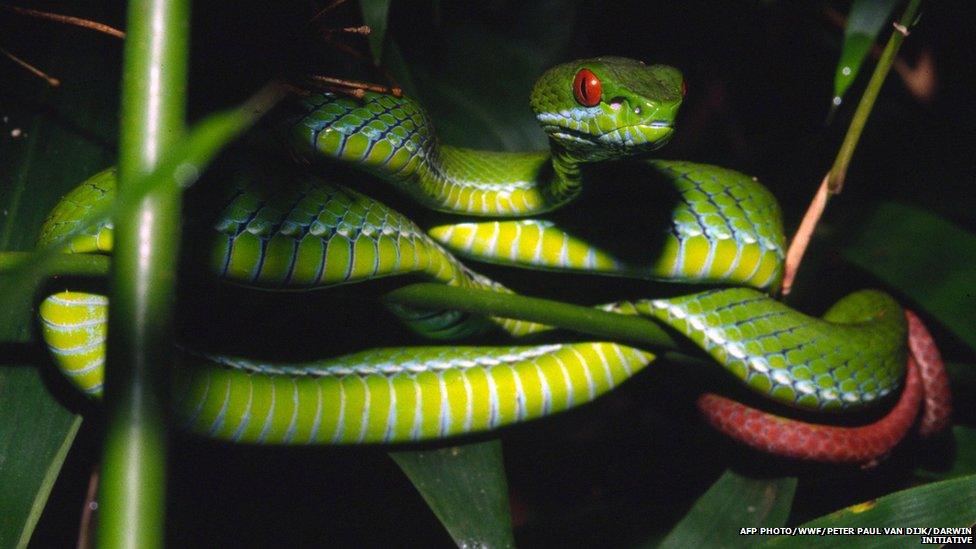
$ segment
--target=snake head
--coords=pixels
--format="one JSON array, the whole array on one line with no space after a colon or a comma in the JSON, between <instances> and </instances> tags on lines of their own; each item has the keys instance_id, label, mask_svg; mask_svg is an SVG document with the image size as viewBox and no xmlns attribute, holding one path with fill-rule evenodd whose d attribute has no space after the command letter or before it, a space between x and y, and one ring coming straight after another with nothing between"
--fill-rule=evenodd
<instances>
[{"instance_id":1,"label":"snake head","mask_svg":"<svg viewBox=\"0 0 976 549\"><path fill-rule=\"evenodd\" d=\"M531 93L531 105L544 130L555 143L583 161L598 161L639 154L659 148L669 141L674 131L674 121L684 94L684 79L677 69L664 65L646 65L642 62L620 57L599 57L562 64L550 69L539 78Z\"/></svg>"}]
</instances>

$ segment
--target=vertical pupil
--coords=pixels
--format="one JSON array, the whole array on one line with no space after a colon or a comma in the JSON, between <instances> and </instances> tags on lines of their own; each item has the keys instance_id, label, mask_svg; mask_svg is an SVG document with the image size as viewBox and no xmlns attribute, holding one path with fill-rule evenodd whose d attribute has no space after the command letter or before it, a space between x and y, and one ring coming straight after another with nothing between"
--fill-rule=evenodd
<instances>
[{"instance_id":1,"label":"vertical pupil","mask_svg":"<svg viewBox=\"0 0 976 549\"><path fill-rule=\"evenodd\" d=\"M576 75L572 84L572 89L578 103L587 107L592 107L599 104L601 96L601 82L592 72L586 69L582 69Z\"/></svg>"}]
</instances>

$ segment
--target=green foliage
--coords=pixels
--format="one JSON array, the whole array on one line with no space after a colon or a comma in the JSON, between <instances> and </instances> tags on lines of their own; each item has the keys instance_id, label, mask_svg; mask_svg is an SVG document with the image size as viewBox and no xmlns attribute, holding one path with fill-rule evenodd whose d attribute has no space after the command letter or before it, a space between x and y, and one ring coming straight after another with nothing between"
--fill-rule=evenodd
<instances>
[{"instance_id":1,"label":"green foliage","mask_svg":"<svg viewBox=\"0 0 976 549\"><path fill-rule=\"evenodd\" d=\"M905 294L928 314L937 319L970 347L976 350L976 311L971 301L960 297L972 294L972 269L976 262L976 235L963 229L932 213L907 204L886 201L865 216L862 224L843 249L844 257Z\"/></svg>"},{"instance_id":2,"label":"green foliage","mask_svg":"<svg viewBox=\"0 0 976 549\"><path fill-rule=\"evenodd\" d=\"M954 455L950 467L945 470L924 470L916 471L916 476L930 481L945 480L966 476L976 475L976 428L958 425L952 428L952 440L954 444Z\"/></svg>"},{"instance_id":3,"label":"green foliage","mask_svg":"<svg viewBox=\"0 0 976 549\"><path fill-rule=\"evenodd\" d=\"M837 65L834 83L834 106L839 105L848 88L856 78L865 58L885 23L890 17L894 9L899 4L898 0L855 0L852 4L848 15L841 55Z\"/></svg>"},{"instance_id":4,"label":"green foliage","mask_svg":"<svg viewBox=\"0 0 976 549\"><path fill-rule=\"evenodd\" d=\"M106 74L100 65L118 58L117 43L104 37L85 33L68 33L72 41L51 41L48 49L37 49L32 61L55 71L65 84L55 90L4 63L0 71L0 115L4 116L0 140L0 252L32 249L40 224L60 197L84 177L111 163L117 104L117 80L90 77L93 73ZM0 303L0 353L4 358L0 364L0 484L3 494L0 498L0 547L25 546L43 510L66 455L78 431L82 417L64 407L45 382L41 369L50 366L30 343L34 337L33 317L37 286L47 280L48 271L12 280L8 270L16 263L23 263L24 256L3 255L14 262L0 261ZM51 265L57 272L66 265Z\"/></svg>"},{"instance_id":5,"label":"green foliage","mask_svg":"<svg viewBox=\"0 0 976 549\"><path fill-rule=\"evenodd\" d=\"M976 522L976 476L967 476L956 479L933 483L884 496L877 499L854 505L801 525L808 528L859 528L910 527L939 528L968 526ZM770 540L762 546L787 547L835 547L838 538L831 536L803 536L789 537L781 536ZM906 535L869 535L857 537L859 547L903 547L907 544L917 544L920 540L918 534Z\"/></svg>"},{"instance_id":6,"label":"green foliage","mask_svg":"<svg viewBox=\"0 0 976 549\"><path fill-rule=\"evenodd\" d=\"M43 383L40 374L35 367L28 365L16 367L6 364L0 371L0 476L0 484L4 487L3 496L0 500L0 547L25 546L32 534L70 447L81 424L82 416L71 413L54 400Z\"/></svg>"},{"instance_id":7,"label":"green foliage","mask_svg":"<svg viewBox=\"0 0 976 549\"><path fill-rule=\"evenodd\" d=\"M360 3L364 23L370 27L369 44L373 59L378 63L382 63L389 11L391 0L365 0Z\"/></svg>"},{"instance_id":8,"label":"green foliage","mask_svg":"<svg viewBox=\"0 0 976 549\"><path fill-rule=\"evenodd\" d=\"M459 547L514 547L508 504L508 492L502 457L502 444L496 439L490 441L451 446L438 449L395 452L390 454L421 494L434 513L447 529Z\"/></svg>"},{"instance_id":9,"label":"green foliage","mask_svg":"<svg viewBox=\"0 0 976 549\"><path fill-rule=\"evenodd\" d=\"M470 5L459 11L446 2L435 3L434 31L415 41L390 12L397 2L361 2L363 20L374 28L368 43L376 59L382 54L402 85L429 106L446 143L512 150L545 147L545 140L529 112L526 99L532 82L542 69L570 56L591 55L578 30L592 13L577 2L509 2L501 19L491 6ZM3 111L28 131L27 140L0 136L0 203L6 211L0 236L0 250L31 250L37 226L58 197L84 177L112 162L117 81L99 67L117 45L92 36L66 41L48 64L68 85L44 98L45 108L32 112ZM860 226L843 231L853 235L842 251L845 258L903 294L975 350L973 307L959 296L971 295L972 265L976 264L976 238L969 230L914 206L888 201L870 209ZM0 483L6 494L0 501L0 546L27 540L81 421L52 398L34 369L19 365L0 365ZM507 503L508 491L499 441L391 453L457 543L469 542L505 546L514 543ZM663 545L742 545L738 527L784 525L792 505L797 523L811 517L795 510L795 478L755 478L728 471L681 517ZM946 470L916 472L916 477L932 480L951 479L884 496L870 504L817 519L809 525L961 525L973 522L976 439L970 427L954 427L955 455ZM253 105L206 119L159 171L137 183L132 202L156 188L189 183L223 143L252 122ZM49 254L29 274L0 276L0 341L30 342L34 289L51 272L71 271ZM842 96L896 2L854 1L838 70L837 95ZM41 84L19 77L5 79L4 104L25 105ZM631 503L597 501L605 515L615 505L633 511ZM674 494L663 492L641 495L673 505ZM635 477L661 474L650 465L632 472ZM640 517L665 532L672 521L657 524L659 516ZM682 444L683 439L656 443L655 451L667 453L665 444ZM773 540L776 544L808 542L809 538ZM618 52L628 46L589 45ZM558 484L547 488L555 494L568 487ZM328 531L328 524L318 520L315 529ZM634 417L634 430L647 417ZM590 515L590 506L575 516Z\"/></svg>"},{"instance_id":10,"label":"green foliage","mask_svg":"<svg viewBox=\"0 0 976 549\"><path fill-rule=\"evenodd\" d=\"M728 469L694 505L658 547L665 548L704 547L736 547L752 545L754 539L740 535L740 529L748 527L779 527L785 525L790 511L798 479L791 477L767 479L753 479Z\"/></svg>"}]
</instances>

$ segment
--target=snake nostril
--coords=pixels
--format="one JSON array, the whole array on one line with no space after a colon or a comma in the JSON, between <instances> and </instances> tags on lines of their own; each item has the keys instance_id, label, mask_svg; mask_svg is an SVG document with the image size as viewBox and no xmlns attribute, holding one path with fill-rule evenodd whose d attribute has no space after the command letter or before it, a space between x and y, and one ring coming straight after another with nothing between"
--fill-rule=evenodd
<instances>
[{"instance_id":1,"label":"snake nostril","mask_svg":"<svg viewBox=\"0 0 976 549\"><path fill-rule=\"evenodd\" d=\"M622 106L625 101L624 97L614 97L610 102L610 106L614 111L618 111Z\"/></svg>"}]
</instances>

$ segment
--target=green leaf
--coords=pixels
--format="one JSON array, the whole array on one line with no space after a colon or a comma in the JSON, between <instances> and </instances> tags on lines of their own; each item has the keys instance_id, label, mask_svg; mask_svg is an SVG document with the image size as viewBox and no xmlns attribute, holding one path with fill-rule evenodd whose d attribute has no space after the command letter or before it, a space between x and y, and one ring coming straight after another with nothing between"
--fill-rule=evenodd
<instances>
[{"instance_id":1,"label":"green leaf","mask_svg":"<svg viewBox=\"0 0 976 549\"><path fill-rule=\"evenodd\" d=\"M544 69L563 59L578 14L577 1L507 4L503 6L475 5L463 10L437 10L436 16L422 18L431 27L411 30L426 40L389 36L386 51L388 67L406 91L420 100L433 116L440 138L453 145L510 150L540 149L547 145L526 101L534 81ZM391 454L459 545L476 542L494 546L513 546L507 498L507 483L501 456L500 440L433 451L401 452ZM388 1L363 2L363 18L374 29L370 39L375 60L385 35ZM479 12L505 10L504 18L479 17ZM504 75L504 78L488 78L484 75Z\"/></svg>"},{"instance_id":2,"label":"green leaf","mask_svg":"<svg viewBox=\"0 0 976 549\"><path fill-rule=\"evenodd\" d=\"M390 454L421 494L431 509L447 529L459 547L514 547L508 501L507 481L504 474L501 442L497 439L484 442L473 443L432 450L394 452Z\"/></svg>"},{"instance_id":3,"label":"green leaf","mask_svg":"<svg viewBox=\"0 0 976 549\"><path fill-rule=\"evenodd\" d=\"M61 407L48 393L35 367L0 367L0 484L3 488L3 495L0 499L0 547L26 546L41 514L67 454L79 429L82 418Z\"/></svg>"},{"instance_id":4,"label":"green leaf","mask_svg":"<svg viewBox=\"0 0 976 549\"><path fill-rule=\"evenodd\" d=\"M740 535L740 529L747 527L777 527L785 525L790 511L798 479L791 477L768 479L751 479L728 469L695 504L661 543L661 548L702 547L740 547L755 544L755 538Z\"/></svg>"},{"instance_id":5,"label":"green leaf","mask_svg":"<svg viewBox=\"0 0 976 549\"><path fill-rule=\"evenodd\" d=\"M397 39L418 89L414 90L432 116L439 135L447 144L487 149L516 151L546 149L547 141L529 106L528 100L533 84L543 71L567 59L574 28L580 16L580 2L573 0L554 0L545 2L470 3L463 9L448 5L424 18L423 28L412 28L414 35L424 35L425 40L403 37Z\"/></svg>"},{"instance_id":6,"label":"green leaf","mask_svg":"<svg viewBox=\"0 0 976 549\"><path fill-rule=\"evenodd\" d=\"M867 215L864 222L842 250L845 258L902 292L972 348L976 350L976 309L972 305L975 290L972 285L973 267L976 263L976 236L934 214L908 205L888 202Z\"/></svg>"},{"instance_id":7,"label":"green leaf","mask_svg":"<svg viewBox=\"0 0 976 549\"><path fill-rule=\"evenodd\" d=\"M813 546L834 547L843 540L848 543L856 542L858 547L904 547L908 545L916 545L922 540L918 534L884 535L884 527L913 527L938 528L967 527L976 522L976 476L967 476L962 478L934 483L898 492L870 501L849 507L801 525L804 528L854 528L856 533L856 528L882 528L882 535L868 535L839 537L832 535L812 535L778 536L767 541L763 546L789 547L809 547Z\"/></svg>"},{"instance_id":8,"label":"green leaf","mask_svg":"<svg viewBox=\"0 0 976 549\"><path fill-rule=\"evenodd\" d=\"M364 23L370 27L371 31L368 37L370 48L374 62L378 64L382 62L384 46L388 22L388 17L391 0L360 0L362 15Z\"/></svg>"},{"instance_id":9,"label":"green leaf","mask_svg":"<svg viewBox=\"0 0 976 549\"><path fill-rule=\"evenodd\" d=\"M955 453L951 467L944 471L933 471L921 470L915 472L917 477L929 480L945 480L970 475L976 475L976 429L959 425L952 428L952 436L954 441Z\"/></svg>"},{"instance_id":10,"label":"green leaf","mask_svg":"<svg viewBox=\"0 0 976 549\"><path fill-rule=\"evenodd\" d=\"M8 259L24 260L11 255L10 250L32 251L39 227L55 203L77 183L113 161L118 99L118 63L121 50L120 42L95 33L48 26L23 25L26 33L40 34L48 40L26 40L18 35L21 25L8 25L4 43L31 46L17 51L61 80L60 87L53 89L9 62L0 63L0 116L0 248ZM27 545L81 422L81 417L64 408L48 391L37 368L40 355L27 345L33 333L36 280L31 280L22 291L4 291L0 335L3 351L0 364L0 548ZM105 14L89 10L84 15L101 20ZM10 288L4 279L0 285ZM49 38L63 35L63 40Z\"/></svg>"},{"instance_id":11,"label":"green leaf","mask_svg":"<svg viewBox=\"0 0 976 549\"><path fill-rule=\"evenodd\" d=\"M41 249L0 277L0 326L22 325L29 320L30 309L24 309L24 295L33 295L48 274L55 272L65 246L72 237L83 232L89 227L134 207L150 192L171 185L187 186L195 182L206 166L224 146L248 128L282 96L284 90L278 86L270 86L254 96L239 108L211 115L196 124L188 134L160 164L158 168L133 183L122 198L101 208L92 208L88 225L82 224L59 240Z\"/></svg>"},{"instance_id":12,"label":"green leaf","mask_svg":"<svg viewBox=\"0 0 976 549\"><path fill-rule=\"evenodd\" d=\"M854 0L848 17L842 49L835 76L834 93L834 107L839 105L848 88L855 79L867 54L884 24L890 17L894 8L898 5L898 0Z\"/></svg>"}]
</instances>

